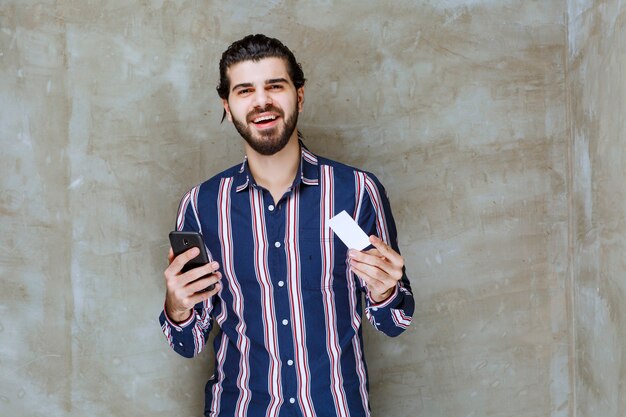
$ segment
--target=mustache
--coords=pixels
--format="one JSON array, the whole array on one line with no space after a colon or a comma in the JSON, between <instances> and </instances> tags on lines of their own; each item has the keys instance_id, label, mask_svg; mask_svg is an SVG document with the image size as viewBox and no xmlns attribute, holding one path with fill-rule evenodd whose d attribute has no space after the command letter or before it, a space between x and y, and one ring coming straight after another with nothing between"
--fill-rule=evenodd
<instances>
[{"instance_id":1,"label":"mustache","mask_svg":"<svg viewBox=\"0 0 626 417\"><path fill-rule=\"evenodd\" d=\"M264 106L264 108L260 109L256 109L247 114L247 122L250 122L259 115L266 112L272 112L276 113L280 116L283 117L284 115L283 111L279 108L271 104Z\"/></svg>"}]
</instances>

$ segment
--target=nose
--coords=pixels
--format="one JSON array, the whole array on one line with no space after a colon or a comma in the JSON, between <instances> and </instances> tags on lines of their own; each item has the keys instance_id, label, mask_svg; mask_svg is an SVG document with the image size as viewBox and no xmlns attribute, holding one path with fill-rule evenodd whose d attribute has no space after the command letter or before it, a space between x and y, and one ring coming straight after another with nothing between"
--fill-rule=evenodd
<instances>
[{"instance_id":1,"label":"nose","mask_svg":"<svg viewBox=\"0 0 626 417\"><path fill-rule=\"evenodd\" d=\"M268 104L272 104L272 100L271 97L265 89L261 88L260 89L256 89L254 96L253 104L255 108L265 108Z\"/></svg>"}]
</instances>

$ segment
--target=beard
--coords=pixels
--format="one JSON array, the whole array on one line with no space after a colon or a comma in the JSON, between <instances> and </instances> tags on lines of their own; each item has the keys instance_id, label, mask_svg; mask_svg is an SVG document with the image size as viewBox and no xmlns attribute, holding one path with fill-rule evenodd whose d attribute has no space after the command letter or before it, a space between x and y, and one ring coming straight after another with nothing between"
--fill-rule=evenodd
<instances>
[{"instance_id":1,"label":"beard","mask_svg":"<svg viewBox=\"0 0 626 417\"><path fill-rule=\"evenodd\" d=\"M298 112L295 108L293 112L286 120L284 117L284 112L278 108L269 104L266 108L249 113L247 117L247 124L233 117L233 124L238 132L253 150L260 154L265 156L274 155L285 147L289 141L296 127L298 118ZM252 128L253 120L257 115L267 111L271 111L279 114L284 123L276 126L270 129L266 129L261 132L253 132Z\"/></svg>"}]
</instances>

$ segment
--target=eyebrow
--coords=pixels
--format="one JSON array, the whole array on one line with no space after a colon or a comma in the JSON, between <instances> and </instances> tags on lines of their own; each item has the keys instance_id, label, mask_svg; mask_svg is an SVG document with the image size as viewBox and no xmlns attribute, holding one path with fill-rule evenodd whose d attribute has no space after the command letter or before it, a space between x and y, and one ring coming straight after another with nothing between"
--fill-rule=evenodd
<instances>
[{"instance_id":1,"label":"eyebrow","mask_svg":"<svg viewBox=\"0 0 626 417\"><path fill-rule=\"evenodd\" d=\"M271 84L284 83L288 83L287 79L283 78L276 78L272 79L265 80L265 85ZM253 87L253 83L241 83L232 87L231 91L233 91L239 88L248 88Z\"/></svg>"},{"instance_id":2,"label":"eyebrow","mask_svg":"<svg viewBox=\"0 0 626 417\"><path fill-rule=\"evenodd\" d=\"M276 79L272 79L266 80L265 84L269 84L284 83L288 83L288 81L284 78L274 78Z\"/></svg>"}]
</instances>

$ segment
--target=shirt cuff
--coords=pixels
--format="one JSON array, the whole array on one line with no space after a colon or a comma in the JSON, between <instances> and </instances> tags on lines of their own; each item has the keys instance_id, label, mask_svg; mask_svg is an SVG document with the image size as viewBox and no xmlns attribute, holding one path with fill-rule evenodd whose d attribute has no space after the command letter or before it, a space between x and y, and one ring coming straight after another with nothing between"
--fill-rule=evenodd
<instances>
[{"instance_id":1,"label":"shirt cuff","mask_svg":"<svg viewBox=\"0 0 626 417\"><path fill-rule=\"evenodd\" d=\"M192 308L191 313L189 318L183 322L178 323L173 321L174 320L170 319L166 311L165 306L163 309L163 314L165 318L170 325L171 326L177 330L181 331L184 328L190 325L195 319L195 312Z\"/></svg>"},{"instance_id":2,"label":"shirt cuff","mask_svg":"<svg viewBox=\"0 0 626 417\"><path fill-rule=\"evenodd\" d=\"M384 300L379 302L374 302L374 300L368 295L368 297L370 301L369 308L376 308L376 309L388 307L390 305L395 301L398 295L399 289L398 291L399 284L396 284L396 285L392 294Z\"/></svg>"}]
</instances>

